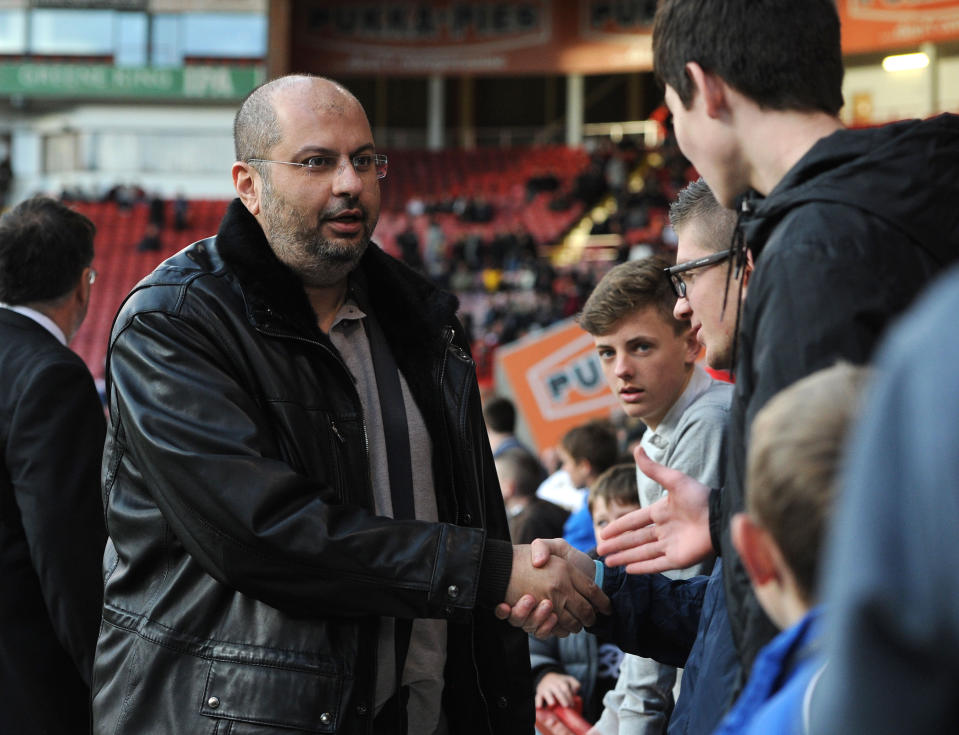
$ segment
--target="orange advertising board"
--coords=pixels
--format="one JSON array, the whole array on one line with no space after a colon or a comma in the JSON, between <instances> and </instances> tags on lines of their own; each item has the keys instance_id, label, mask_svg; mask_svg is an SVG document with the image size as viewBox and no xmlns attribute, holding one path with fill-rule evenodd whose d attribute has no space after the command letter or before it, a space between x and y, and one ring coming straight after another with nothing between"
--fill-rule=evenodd
<instances>
[{"instance_id":1,"label":"orange advertising board","mask_svg":"<svg viewBox=\"0 0 959 735\"><path fill-rule=\"evenodd\" d=\"M329 75L387 75L468 74L488 75L503 74L604 73L651 70L651 26L656 0L409 0L293 0L291 57L292 67Z\"/></svg>"},{"instance_id":2,"label":"orange advertising board","mask_svg":"<svg viewBox=\"0 0 959 735\"><path fill-rule=\"evenodd\" d=\"M519 433L539 450L556 445L566 431L593 418L608 417L619 402L608 388L594 346L592 337L578 326L573 319L567 319L539 333L498 349L496 353L496 387L498 393L510 396L516 405L520 421Z\"/></svg>"},{"instance_id":3,"label":"orange advertising board","mask_svg":"<svg viewBox=\"0 0 959 735\"><path fill-rule=\"evenodd\" d=\"M923 41L938 42L959 38L959 0L838 0L837 4L842 24L842 44L844 53L858 53L914 47Z\"/></svg>"}]
</instances>

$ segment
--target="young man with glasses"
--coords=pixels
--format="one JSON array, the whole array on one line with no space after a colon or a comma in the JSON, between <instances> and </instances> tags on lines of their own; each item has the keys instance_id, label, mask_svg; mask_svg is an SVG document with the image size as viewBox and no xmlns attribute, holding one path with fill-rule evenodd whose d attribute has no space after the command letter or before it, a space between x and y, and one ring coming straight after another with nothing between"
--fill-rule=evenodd
<instances>
[{"instance_id":1,"label":"young man with glasses","mask_svg":"<svg viewBox=\"0 0 959 735\"><path fill-rule=\"evenodd\" d=\"M384 253L370 241L378 216L386 159L376 152L367 116L356 97L332 80L298 75L275 79L251 93L236 115L233 177L237 195L215 236L193 244L158 267L127 299L117 318L109 346L111 420L104 482L110 538L106 554L104 621L97 652L93 716L97 733L196 732L284 729L313 732L427 735L525 735L533 730L533 700L526 635L502 627L491 608L527 592L550 605L563 632L577 630L608 603L591 578L558 558L541 570L531 567L529 546L512 546L482 415L475 372L453 298Z\"/></svg>"},{"instance_id":2,"label":"young man with glasses","mask_svg":"<svg viewBox=\"0 0 959 735\"><path fill-rule=\"evenodd\" d=\"M690 320L691 327L698 341L705 348L705 361L709 366L732 368L737 312L753 269L751 256L745 252L745 262L735 263L732 245L736 219L735 213L720 206L703 179L699 179L682 190L670 210L670 221L677 234L676 265L666 269L677 297L675 312L677 318Z\"/></svg>"},{"instance_id":3,"label":"young man with glasses","mask_svg":"<svg viewBox=\"0 0 959 735\"><path fill-rule=\"evenodd\" d=\"M698 497L700 513L646 527L634 515L611 524L600 547L611 563L628 564L630 571L649 572L689 563L715 550L725 558L726 603L736 642L746 674L757 651L771 639L776 630L758 604L730 538L729 519L742 510L745 460L750 422L770 397L795 381L842 358L857 364L868 360L883 330L907 305L935 272L959 255L959 182L959 119L951 115L860 130L845 130L838 116L843 100L839 17L833 0L725 0L666 0L658 5L653 34L654 64L665 91L679 146L708 182L719 202L740 212L735 271L741 271L745 245L755 263L738 337L727 480L720 492L674 475L669 492Z\"/></svg>"}]
</instances>

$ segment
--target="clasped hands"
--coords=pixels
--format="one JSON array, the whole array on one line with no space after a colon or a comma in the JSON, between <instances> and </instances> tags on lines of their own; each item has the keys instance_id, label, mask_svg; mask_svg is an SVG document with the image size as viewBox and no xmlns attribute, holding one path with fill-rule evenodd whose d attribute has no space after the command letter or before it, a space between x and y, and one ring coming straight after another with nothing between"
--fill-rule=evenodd
<instances>
[{"instance_id":1,"label":"clasped hands","mask_svg":"<svg viewBox=\"0 0 959 735\"><path fill-rule=\"evenodd\" d=\"M530 545L513 546L513 564L505 601L496 608L496 617L508 620L513 625L542 638L552 635L563 637L594 624L597 612L608 614L612 611L609 599L593 581L595 565L589 556L571 547L563 539L536 540Z\"/></svg>"},{"instance_id":2,"label":"clasped hands","mask_svg":"<svg viewBox=\"0 0 959 735\"><path fill-rule=\"evenodd\" d=\"M709 527L709 488L681 472L656 464L637 446L635 458L640 470L667 490L667 495L657 502L623 516L603 529L597 550L608 566L623 566L629 574L650 574L690 566L708 557L712 549ZM607 614L612 610L609 600L593 582L594 562L588 555L571 547L563 539L537 540L529 546L514 547L513 570L505 601L496 608L496 616L543 639L551 635L562 637L594 624L596 611ZM553 586L533 587L535 577L540 583L549 578ZM536 578L535 571L550 573Z\"/></svg>"}]
</instances>

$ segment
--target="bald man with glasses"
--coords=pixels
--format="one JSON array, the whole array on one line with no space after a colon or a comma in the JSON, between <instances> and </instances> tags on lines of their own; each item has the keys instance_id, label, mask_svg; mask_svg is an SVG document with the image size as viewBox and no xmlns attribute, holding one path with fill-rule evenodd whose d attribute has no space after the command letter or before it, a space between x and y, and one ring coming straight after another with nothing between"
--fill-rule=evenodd
<instances>
[{"instance_id":1,"label":"bald man with glasses","mask_svg":"<svg viewBox=\"0 0 959 735\"><path fill-rule=\"evenodd\" d=\"M233 178L236 193L216 236L193 244L161 265L132 292L117 317L109 347L111 424L103 473L109 530L104 613L96 664L94 711L96 733L299 732L430 735L528 735L534 724L527 637L497 621L492 607L527 593L551 608L551 623L562 634L592 623L608 601L591 578L560 558L536 570L528 546L513 547L480 406L475 370L453 298L384 253L371 240L380 210L380 186L387 172L387 157L377 152L365 111L350 91L328 79L298 75L275 79L251 93L236 115Z\"/></svg>"}]
</instances>

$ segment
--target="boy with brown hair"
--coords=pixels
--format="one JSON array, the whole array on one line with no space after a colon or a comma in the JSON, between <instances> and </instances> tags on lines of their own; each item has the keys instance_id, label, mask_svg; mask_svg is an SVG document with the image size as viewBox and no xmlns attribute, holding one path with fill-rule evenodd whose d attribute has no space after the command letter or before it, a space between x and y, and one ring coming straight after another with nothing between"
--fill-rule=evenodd
<instances>
[{"instance_id":1,"label":"boy with brown hair","mask_svg":"<svg viewBox=\"0 0 959 735\"><path fill-rule=\"evenodd\" d=\"M660 256L622 263L613 268L599 282L587 301L578 320L583 329L592 335L605 377L627 416L641 419L647 427L640 444L655 461L676 467L695 477L711 476L719 481L731 387L710 378L696 362L701 348L687 320L677 319L673 314L677 298L664 272L671 264ZM641 505L646 506L663 496L663 488L639 472L637 478Z\"/></svg>"},{"instance_id":2,"label":"boy with brown hair","mask_svg":"<svg viewBox=\"0 0 959 735\"><path fill-rule=\"evenodd\" d=\"M604 374L627 417L638 418L647 426L639 446L656 462L677 468L707 484L721 485L731 386L712 379L697 361L701 346L688 320L674 317L677 297L664 270L673 264L659 256L622 263L609 271L596 286L579 317L579 323L593 338ZM664 733L673 707L674 668L648 659L630 657L624 664L616 695L594 731L605 735L619 732L622 727L611 714L618 710L620 721L628 720L630 733ZM664 496L664 487L636 469L640 506L647 507ZM710 572L711 561L667 574L676 580Z\"/></svg>"},{"instance_id":3,"label":"boy with brown hair","mask_svg":"<svg viewBox=\"0 0 959 735\"><path fill-rule=\"evenodd\" d=\"M579 508L575 509L564 525L563 536L571 545L583 551L591 551L596 545L596 539L588 506L588 488L593 485L597 478L617 461L619 453L618 439L608 421L594 420L571 429L564 434L557 449L561 462L561 469L566 472L573 487L581 491L583 500Z\"/></svg>"},{"instance_id":4,"label":"boy with brown hair","mask_svg":"<svg viewBox=\"0 0 959 735\"><path fill-rule=\"evenodd\" d=\"M782 632L759 652L746 688L718 730L717 735L801 732L809 728L804 703L809 701L823 662L817 654L820 610L817 605L820 554L831 514L847 430L857 414L860 396L870 371L843 362L802 379L774 396L757 415L752 426L753 438L747 458L746 512L737 513L732 520L731 537L748 573L757 599L768 616Z\"/></svg>"},{"instance_id":5,"label":"boy with brown hair","mask_svg":"<svg viewBox=\"0 0 959 735\"><path fill-rule=\"evenodd\" d=\"M622 463L614 465L601 474L590 488L588 498L588 507L597 532L615 519L639 506L635 467L632 463Z\"/></svg>"}]
</instances>

